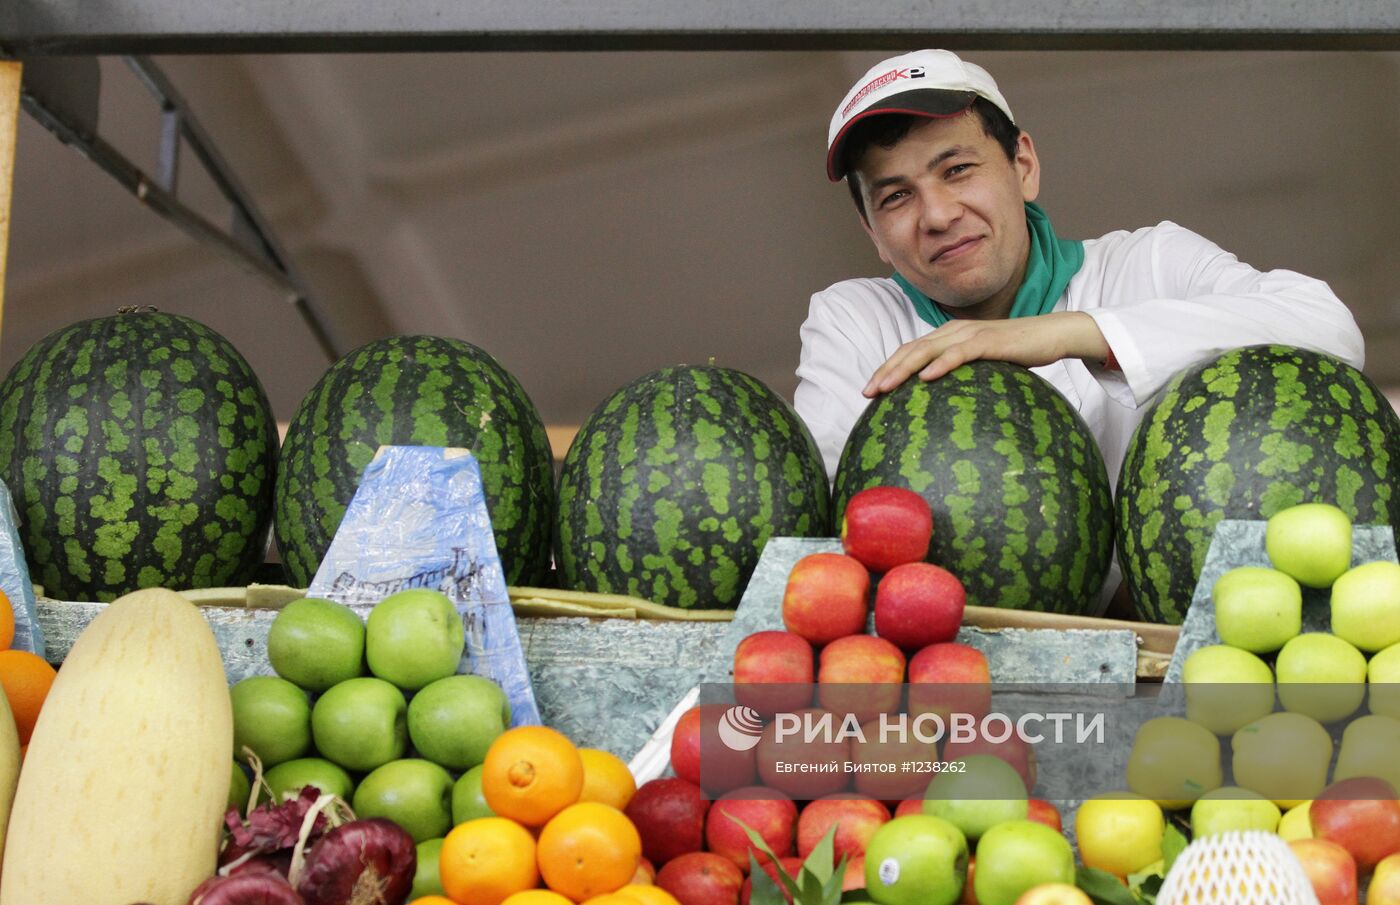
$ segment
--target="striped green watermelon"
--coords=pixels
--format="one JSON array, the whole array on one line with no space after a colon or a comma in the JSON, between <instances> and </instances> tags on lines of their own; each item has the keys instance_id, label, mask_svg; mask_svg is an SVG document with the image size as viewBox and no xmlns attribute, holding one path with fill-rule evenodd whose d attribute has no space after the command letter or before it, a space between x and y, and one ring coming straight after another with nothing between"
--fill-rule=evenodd
<instances>
[{"instance_id":1,"label":"striped green watermelon","mask_svg":"<svg viewBox=\"0 0 1400 905\"><path fill-rule=\"evenodd\" d=\"M1357 524L1400 524L1400 501L1394 490L1400 478L1400 420L1376 386L1359 371L1332 357L1287 346L1254 346L1231 351L1177 375L1147 412L1131 440L1119 477L1117 502L1119 557L1136 608L1144 620L1178 624L1184 619L1215 528L1221 519L1266 519L1281 509L1303 502L1329 502L1345 510Z\"/></svg>"},{"instance_id":2,"label":"striped green watermelon","mask_svg":"<svg viewBox=\"0 0 1400 905\"><path fill-rule=\"evenodd\" d=\"M685 608L731 608L737 605L766 542L772 536L825 536L829 530L829 489L818 450L805 426L783 399L750 375L726 368L681 366L659 369L621 388L591 413L572 443L561 469L555 551L561 586L578 590L625 594Z\"/></svg>"},{"instance_id":3,"label":"striped green watermelon","mask_svg":"<svg viewBox=\"0 0 1400 905\"><path fill-rule=\"evenodd\" d=\"M478 461L488 508L507 583L541 584L547 571L554 502L552 453L541 417L520 383L483 349L456 339L420 335L392 337L367 344L336 361L302 401L284 438L276 490L275 531L280 552L293 583L305 587L312 579L355 492L364 469L381 445L418 445L469 448Z\"/></svg>"},{"instance_id":4,"label":"striped green watermelon","mask_svg":"<svg viewBox=\"0 0 1400 905\"><path fill-rule=\"evenodd\" d=\"M133 589L156 586L184 589L249 583L264 557L277 452L276 425L264 390L244 359L224 337L191 319L146 308L77 323L52 333L30 349L0 385L0 472L14 496L30 572L51 597L75 600L110 600Z\"/></svg>"},{"instance_id":5,"label":"striped green watermelon","mask_svg":"<svg viewBox=\"0 0 1400 905\"><path fill-rule=\"evenodd\" d=\"M852 430L838 466L833 493L838 526L849 498L861 490L880 485L906 487L921 494L933 509L934 531L927 559L952 571L965 585L969 604L1081 614L1098 612L1101 588L1112 559L1112 499L1106 469L1096 443L1083 419L1049 383L1023 367L1001 362L979 361L961 366L933 383L912 378L894 391L870 403Z\"/></svg>"}]
</instances>

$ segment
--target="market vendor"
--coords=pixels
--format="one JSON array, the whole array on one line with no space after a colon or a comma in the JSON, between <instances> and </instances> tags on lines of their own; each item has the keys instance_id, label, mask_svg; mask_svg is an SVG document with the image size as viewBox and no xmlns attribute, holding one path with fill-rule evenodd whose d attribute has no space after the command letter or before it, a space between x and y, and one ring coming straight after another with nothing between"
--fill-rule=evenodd
<instances>
[{"instance_id":1,"label":"market vendor","mask_svg":"<svg viewBox=\"0 0 1400 905\"><path fill-rule=\"evenodd\" d=\"M1041 169L1033 140L1016 126L1010 107L988 72L944 50L923 50L883 61L858 80L835 110L830 126L826 174L833 181L846 180L864 230L893 275L847 280L814 294L801 334L802 347L795 404L820 446L829 477L833 475L848 434L869 401L914 374L931 381L970 359L1002 360L1030 367L1075 405L1099 443L1114 484L1128 443L1150 400L1178 371L1236 347L1275 341L1331 354L1360 369L1364 354L1363 339L1350 313L1325 283L1288 270L1257 271L1205 238L1171 222L1082 241L1059 238L1048 214L1035 204Z\"/></svg>"}]
</instances>

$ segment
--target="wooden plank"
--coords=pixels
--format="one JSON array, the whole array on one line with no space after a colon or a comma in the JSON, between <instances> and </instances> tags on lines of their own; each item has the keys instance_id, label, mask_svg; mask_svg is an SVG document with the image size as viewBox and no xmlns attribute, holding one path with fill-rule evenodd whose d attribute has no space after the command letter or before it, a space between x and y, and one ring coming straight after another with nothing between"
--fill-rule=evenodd
<instances>
[{"instance_id":1,"label":"wooden plank","mask_svg":"<svg viewBox=\"0 0 1400 905\"><path fill-rule=\"evenodd\" d=\"M22 67L18 61L0 60L0 325L3 325L3 307L11 205L12 197Z\"/></svg>"}]
</instances>

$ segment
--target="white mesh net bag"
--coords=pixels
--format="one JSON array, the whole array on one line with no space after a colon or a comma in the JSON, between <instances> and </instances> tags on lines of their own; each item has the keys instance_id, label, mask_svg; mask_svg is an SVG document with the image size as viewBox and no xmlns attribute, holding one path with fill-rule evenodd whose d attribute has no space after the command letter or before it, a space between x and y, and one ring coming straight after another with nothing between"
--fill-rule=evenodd
<instances>
[{"instance_id":1,"label":"white mesh net bag","mask_svg":"<svg viewBox=\"0 0 1400 905\"><path fill-rule=\"evenodd\" d=\"M1257 831L1218 834L1195 840L1179 856L1165 879L1157 898L1158 905L1318 905L1318 900L1301 865L1286 843L1276 835Z\"/></svg>"}]
</instances>

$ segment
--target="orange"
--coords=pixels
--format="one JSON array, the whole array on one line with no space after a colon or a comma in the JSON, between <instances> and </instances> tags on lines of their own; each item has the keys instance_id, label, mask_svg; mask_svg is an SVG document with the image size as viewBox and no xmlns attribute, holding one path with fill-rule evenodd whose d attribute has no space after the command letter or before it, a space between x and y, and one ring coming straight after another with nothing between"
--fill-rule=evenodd
<instances>
[{"instance_id":1,"label":"orange","mask_svg":"<svg viewBox=\"0 0 1400 905\"><path fill-rule=\"evenodd\" d=\"M0 589L0 649L9 649L13 643L15 632L15 621L13 608L11 602L6 594Z\"/></svg>"},{"instance_id":2,"label":"orange","mask_svg":"<svg viewBox=\"0 0 1400 905\"><path fill-rule=\"evenodd\" d=\"M21 745L28 744L41 708L56 676L56 671L42 658L31 652L16 650L0 650L0 683L7 697L17 728Z\"/></svg>"},{"instance_id":3,"label":"orange","mask_svg":"<svg viewBox=\"0 0 1400 905\"><path fill-rule=\"evenodd\" d=\"M568 898L556 892L543 889L533 889L516 893L507 898L501 905L574 905Z\"/></svg>"},{"instance_id":4,"label":"orange","mask_svg":"<svg viewBox=\"0 0 1400 905\"><path fill-rule=\"evenodd\" d=\"M452 829L444 839L439 855L439 871L443 890L456 905L498 905L510 895L538 886L539 876L536 861L536 843L528 831L513 821L500 817L485 817L464 822Z\"/></svg>"},{"instance_id":5,"label":"orange","mask_svg":"<svg viewBox=\"0 0 1400 905\"><path fill-rule=\"evenodd\" d=\"M407 905L457 905L452 900L443 896L435 895L428 895L410 901Z\"/></svg>"},{"instance_id":6,"label":"orange","mask_svg":"<svg viewBox=\"0 0 1400 905\"><path fill-rule=\"evenodd\" d=\"M626 763L609 752L596 749L583 748L578 750L583 763L584 777L583 787L578 800L582 802L596 802L609 805L623 811L636 791L636 782Z\"/></svg>"},{"instance_id":7,"label":"orange","mask_svg":"<svg viewBox=\"0 0 1400 905\"><path fill-rule=\"evenodd\" d=\"M582 905L643 905L641 900L630 895L625 895L621 893L609 893L593 897L585 901Z\"/></svg>"},{"instance_id":8,"label":"orange","mask_svg":"<svg viewBox=\"0 0 1400 905\"><path fill-rule=\"evenodd\" d=\"M555 730L541 726L522 726L506 731L491 744L484 759L481 786L485 801L495 814L514 820L529 827L541 827L566 807L576 802L583 787L584 767L578 750L568 738Z\"/></svg>"},{"instance_id":9,"label":"orange","mask_svg":"<svg viewBox=\"0 0 1400 905\"><path fill-rule=\"evenodd\" d=\"M660 887L652 885L639 885L629 884L618 890L618 894L629 896L639 901L643 905L680 905L677 899L670 893Z\"/></svg>"},{"instance_id":10,"label":"orange","mask_svg":"<svg viewBox=\"0 0 1400 905\"><path fill-rule=\"evenodd\" d=\"M634 825L619 809L595 802L582 802L567 807L545 825L539 837L537 856L541 876L547 886L577 902L617 890L631 882L641 859L641 838Z\"/></svg>"}]
</instances>

